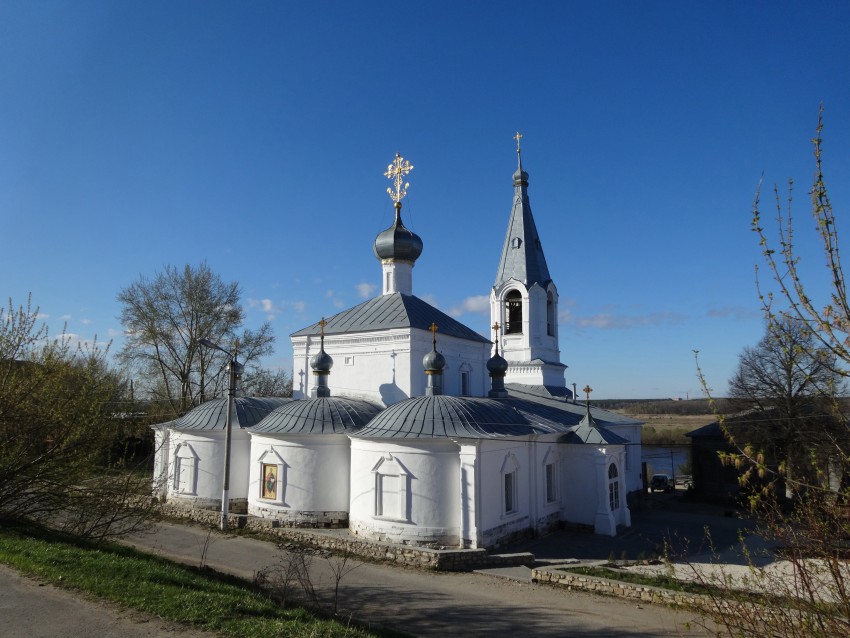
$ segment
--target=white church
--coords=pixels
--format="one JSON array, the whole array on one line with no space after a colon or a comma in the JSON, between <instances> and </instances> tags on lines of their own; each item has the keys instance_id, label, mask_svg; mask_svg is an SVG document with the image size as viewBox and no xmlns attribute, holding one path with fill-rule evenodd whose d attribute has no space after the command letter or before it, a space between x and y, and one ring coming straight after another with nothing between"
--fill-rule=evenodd
<instances>
[{"instance_id":1,"label":"white church","mask_svg":"<svg viewBox=\"0 0 850 638\"><path fill-rule=\"evenodd\" d=\"M306 370L292 400L237 396L235 400L230 475L232 511L272 520L283 526L348 527L351 533L365 538L421 546L489 548L525 535L542 534L562 524L587 526L599 534L615 536L619 527L631 526L627 496L641 489L640 422L578 402L566 386L558 342L558 291L548 269L528 198L528 174L523 168L518 143L513 202L490 301L493 342L413 294L413 269L424 248L421 239L403 224L401 214L411 164L397 155L385 174L393 181L394 223L375 238L373 250L381 265L382 295L291 334L295 371ZM207 402L174 421L154 427L158 444L153 481L162 499L189 507L221 507L226 398Z\"/></svg>"}]
</instances>

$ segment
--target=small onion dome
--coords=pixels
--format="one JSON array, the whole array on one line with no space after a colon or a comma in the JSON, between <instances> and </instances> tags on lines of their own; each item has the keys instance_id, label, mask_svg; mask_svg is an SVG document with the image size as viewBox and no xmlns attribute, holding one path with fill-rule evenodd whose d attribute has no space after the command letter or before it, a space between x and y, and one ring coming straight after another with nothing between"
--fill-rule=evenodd
<instances>
[{"instance_id":1,"label":"small onion dome","mask_svg":"<svg viewBox=\"0 0 850 638\"><path fill-rule=\"evenodd\" d=\"M420 237L405 227L401 220L401 205L397 202L395 210L395 220L392 226L377 235L374 244L374 253L379 260L401 260L413 262L421 255L423 248L423 243Z\"/></svg>"},{"instance_id":2,"label":"small onion dome","mask_svg":"<svg viewBox=\"0 0 850 638\"><path fill-rule=\"evenodd\" d=\"M489 359L486 364L488 371L491 376L504 376L508 368L508 362L500 355L497 353Z\"/></svg>"},{"instance_id":3,"label":"small onion dome","mask_svg":"<svg viewBox=\"0 0 850 638\"><path fill-rule=\"evenodd\" d=\"M327 374L333 366L333 359L329 354L325 352L323 347L321 347L320 351L313 356L310 361L311 368L318 374L324 373Z\"/></svg>"},{"instance_id":4,"label":"small onion dome","mask_svg":"<svg viewBox=\"0 0 850 638\"><path fill-rule=\"evenodd\" d=\"M528 186L528 178L529 176L527 172L523 170L520 165L516 170L513 175L513 180L514 186L523 185Z\"/></svg>"},{"instance_id":5,"label":"small onion dome","mask_svg":"<svg viewBox=\"0 0 850 638\"><path fill-rule=\"evenodd\" d=\"M440 353L436 351L435 346L431 351L424 356L422 363L426 372L434 372L441 373L445 367L446 363L445 357Z\"/></svg>"}]
</instances>

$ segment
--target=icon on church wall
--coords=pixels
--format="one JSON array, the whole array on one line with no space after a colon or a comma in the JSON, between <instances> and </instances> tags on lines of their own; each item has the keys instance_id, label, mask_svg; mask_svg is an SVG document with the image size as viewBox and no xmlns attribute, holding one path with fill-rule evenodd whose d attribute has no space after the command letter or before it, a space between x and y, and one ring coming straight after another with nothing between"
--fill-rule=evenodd
<instances>
[{"instance_id":1,"label":"icon on church wall","mask_svg":"<svg viewBox=\"0 0 850 638\"><path fill-rule=\"evenodd\" d=\"M277 499L277 484L278 466L273 464L263 464L263 475L262 492L261 497L265 499Z\"/></svg>"}]
</instances>

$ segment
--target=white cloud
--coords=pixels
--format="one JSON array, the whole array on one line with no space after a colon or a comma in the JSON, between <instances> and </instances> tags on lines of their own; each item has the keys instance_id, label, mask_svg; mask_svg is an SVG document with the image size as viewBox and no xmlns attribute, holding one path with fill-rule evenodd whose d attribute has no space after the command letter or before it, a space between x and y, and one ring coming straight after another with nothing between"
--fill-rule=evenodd
<instances>
[{"instance_id":1,"label":"white cloud","mask_svg":"<svg viewBox=\"0 0 850 638\"><path fill-rule=\"evenodd\" d=\"M267 313L266 317L268 321L273 321L280 312L282 312L282 308L278 307L270 298L265 298L260 301L263 311Z\"/></svg>"},{"instance_id":2,"label":"white cloud","mask_svg":"<svg viewBox=\"0 0 850 638\"><path fill-rule=\"evenodd\" d=\"M338 308L340 308L344 307L344 303L342 300L338 299L334 299L333 301L333 305Z\"/></svg>"},{"instance_id":3,"label":"white cloud","mask_svg":"<svg viewBox=\"0 0 850 638\"><path fill-rule=\"evenodd\" d=\"M64 321L68 321L72 319L72 315L68 314L65 314L61 316L60 319Z\"/></svg>"},{"instance_id":4,"label":"white cloud","mask_svg":"<svg viewBox=\"0 0 850 638\"><path fill-rule=\"evenodd\" d=\"M569 310L561 310L558 314L558 320L559 324L567 324L572 323L575 319L573 313Z\"/></svg>"},{"instance_id":5,"label":"white cloud","mask_svg":"<svg viewBox=\"0 0 850 638\"><path fill-rule=\"evenodd\" d=\"M292 303L293 307L299 314L303 314L306 308L306 302L302 301L297 301Z\"/></svg>"},{"instance_id":6,"label":"white cloud","mask_svg":"<svg viewBox=\"0 0 850 638\"><path fill-rule=\"evenodd\" d=\"M586 327L604 329L624 329L643 326L652 326L678 324L686 320L685 316L670 312L660 312L643 315L617 315L606 313L577 318L575 322L579 327Z\"/></svg>"},{"instance_id":7,"label":"white cloud","mask_svg":"<svg viewBox=\"0 0 850 638\"><path fill-rule=\"evenodd\" d=\"M487 314L490 308L489 301L489 296L485 295L476 295L465 298L460 304L455 306L450 309L449 314L453 316L459 316L466 313L483 314Z\"/></svg>"},{"instance_id":8,"label":"white cloud","mask_svg":"<svg viewBox=\"0 0 850 638\"><path fill-rule=\"evenodd\" d=\"M425 294L420 296L420 299L433 306L437 307L437 302L436 297L432 294Z\"/></svg>"},{"instance_id":9,"label":"white cloud","mask_svg":"<svg viewBox=\"0 0 850 638\"><path fill-rule=\"evenodd\" d=\"M366 282L363 282L356 285L355 288L357 290L358 296L365 299L371 297L377 289L377 285Z\"/></svg>"},{"instance_id":10,"label":"white cloud","mask_svg":"<svg viewBox=\"0 0 850 638\"><path fill-rule=\"evenodd\" d=\"M274 318L285 310L282 307L274 303L273 299L267 298L257 299L248 297L247 304L248 309L254 309L259 308L262 312L266 313L266 319L271 322Z\"/></svg>"},{"instance_id":11,"label":"white cloud","mask_svg":"<svg viewBox=\"0 0 850 638\"><path fill-rule=\"evenodd\" d=\"M37 320L44 321L50 318L50 314L44 313L39 313L35 316Z\"/></svg>"},{"instance_id":12,"label":"white cloud","mask_svg":"<svg viewBox=\"0 0 850 638\"><path fill-rule=\"evenodd\" d=\"M81 322L84 325L89 325L93 322L92 321L91 319L84 318L86 319L82 319Z\"/></svg>"},{"instance_id":13,"label":"white cloud","mask_svg":"<svg viewBox=\"0 0 850 638\"><path fill-rule=\"evenodd\" d=\"M737 320L747 320L760 317L763 315L762 311L751 307L733 306L728 306L709 310L706 315L715 318L731 318Z\"/></svg>"}]
</instances>

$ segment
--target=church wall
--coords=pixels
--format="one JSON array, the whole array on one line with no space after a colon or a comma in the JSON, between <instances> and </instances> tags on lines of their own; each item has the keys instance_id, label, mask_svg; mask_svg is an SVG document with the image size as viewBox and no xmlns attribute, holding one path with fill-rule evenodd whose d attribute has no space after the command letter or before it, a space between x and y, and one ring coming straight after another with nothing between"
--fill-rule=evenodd
<instances>
[{"instance_id":1,"label":"church wall","mask_svg":"<svg viewBox=\"0 0 850 638\"><path fill-rule=\"evenodd\" d=\"M449 440L419 439L408 441L389 439L361 439L351 437L351 492L349 524L351 532L373 539L415 545L436 545L455 546L459 545L460 509L460 474L459 447Z\"/></svg>"},{"instance_id":2,"label":"church wall","mask_svg":"<svg viewBox=\"0 0 850 638\"><path fill-rule=\"evenodd\" d=\"M461 385L461 370L468 372L469 388L467 396L483 397L489 389L489 378L486 368L486 363L490 356L490 344L485 342L476 342L450 337L442 336L437 332L437 350L444 356L446 363L441 379L442 395L463 396ZM411 386L414 394L411 396L424 396L427 383L421 363L423 359L432 349L432 335L429 331L414 330L412 342L413 353L411 357L413 364L411 368Z\"/></svg>"},{"instance_id":3,"label":"church wall","mask_svg":"<svg viewBox=\"0 0 850 638\"><path fill-rule=\"evenodd\" d=\"M170 430L170 473L167 500L182 500L201 507L221 507L225 445L225 434L224 430L196 431ZM248 478L248 461L250 453L250 437L245 430L236 427L232 430L231 445L229 492L231 507L234 511L243 511L247 500ZM175 490L175 474L181 473L180 488ZM175 458L179 456L180 462Z\"/></svg>"},{"instance_id":4,"label":"church wall","mask_svg":"<svg viewBox=\"0 0 850 638\"><path fill-rule=\"evenodd\" d=\"M411 396L410 376L411 362L410 329L399 329L338 335L326 335L325 340L325 351L335 360L329 380L332 395L369 400L384 405L390 405ZM309 398L312 389L316 383L308 361L320 348L319 337L292 338L293 348L293 398ZM421 358L416 364L417 369L421 369Z\"/></svg>"},{"instance_id":5,"label":"church wall","mask_svg":"<svg viewBox=\"0 0 850 638\"><path fill-rule=\"evenodd\" d=\"M642 424L633 425L631 424L624 425L610 424L605 424L606 428L628 440L629 444L624 447L626 447L625 454L624 471L626 480L626 489L628 493L641 491L643 487L642 480L642 450L641 446Z\"/></svg>"},{"instance_id":6,"label":"church wall","mask_svg":"<svg viewBox=\"0 0 850 638\"><path fill-rule=\"evenodd\" d=\"M558 445L555 441L559 434L546 436L534 443L534 464L533 471L536 475L536 480L532 483L536 488L536 506L534 510L534 526L536 532L542 534L554 530L559 524L561 517L561 452ZM551 466L551 486L547 479L547 466Z\"/></svg>"},{"instance_id":7,"label":"church wall","mask_svg":"<svg viewBox=\"0 0 850 638\"><path fill-rule=\"evenodd\" d=\"M426 380L422 367L422 359L432 348L431 332L422 330L401 329L341 335L329 335L325 337L325 351L333 357L334 363L329 380L332 395L364 399L385 405L390 405L404 399L425 394ZM446 359L447 365L443 375L443 393L456 396L461 395L461 367L469 372L469 396L484 396L489 388L489 380L486 370L486 362L490 355L490 345L485 342L478 342L442 336L437 332L437 347ZM308 361L319 349L319 338L293 338L293 398L308 398L316 382Z\"/></svg>"},{"instance_id":8,"label":"church wall","mask_svg":"<svg viewBox=\"0 0 850 638\"><path fill-rule=\"evenodd\" d=\"M568 523L593 526L600 496L599 478L594 470L595 458L600 452L594 446L563 444L562 449L562 472L561 511L562 519Z\"/></svg>"},{"instance_id":9,"label":"church wall","mask_svg":"<svg viewBox=\"0 0 850 638\"><path fill-rule=\"evenodd\" d=\"M155 426L154 431L154 455L153 492L160 498L166 497L170 478L170 440L168 428Z\"/></svg>"},{"instance_id":10,"label":"church wall","mask_svg":"<svg viewBox=\"0 0 850 638\"><path fill-rule=\"evenodd\" d=\"M299 526L340 526L348 523L350 460L350 440L343 434L273 436L268 434L253 434L251 440L248 498L248 513L259 517L276 519L284 523ZM270 490L263 475L264 465L274 473L274 487Z\"/></svg>"},{"instance_id":11,"label":"church wall","mask_svg":"<svg viewBox=\"0 0 850 638\"><path fill-rule=\"evenodd\" d=\"M591 445L563 444L562 449L563 471L562 514L563 520L569 523L594 526L595 532L615 536L617 526L630 526L631 522L627 501L626 483L623 471L625 466L625 446L615 446L599 447ZM610 506L608 468L612 462L616 465L618 473L618 506L613 512Z\"/></svg>"},{"instance_id":12,"label":"church wall","mask_svg":"<svg viewBox=\"0 0 850 638\"><path fill-rule=\"evenodd\" d=\"M480 483L478 547L490 547L517 537L532 533L534 525L532 518L533 504L537 497L532 470L534 459L532 442L518 439L482 440L479 449L479 458L477 479ZM506 475L513 475L507 480Z\"/></svg>"}]
</instances>

